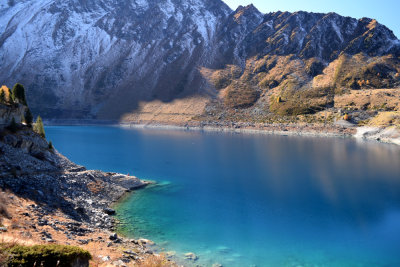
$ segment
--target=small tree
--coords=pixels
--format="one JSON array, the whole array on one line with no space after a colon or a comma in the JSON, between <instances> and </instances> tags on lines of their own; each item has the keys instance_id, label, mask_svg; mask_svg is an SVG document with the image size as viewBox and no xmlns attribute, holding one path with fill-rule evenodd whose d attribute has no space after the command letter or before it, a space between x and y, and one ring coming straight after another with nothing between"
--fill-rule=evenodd
<instances>
[{"instance_id":1,"label":"small tree","mask_svg":"<svg viewBox=\"0 0 400 267\"><path fill-rule=\"evenodd\" d=\"M29 108L28 107L25 113L25 120L26 124L30 127L32 126L33 118L33 116Z\"/></svg>"},{"instance_id":2,"label":"small tree","mask_svg":"<svg viewBox=\"0 0 400 267\"><path fill-rule=\"evenodd\" d=\"M14 101L15 102L20 103L24 105L27 105L25 94L25 90L24 86L18 83L14 85L12 92L12 98Z\"/></svg>"},{"instance_id":3,"label":"small tree","mask_svg":"<svg viewBox=\"0 0 400 267\"><path fill-rule=\"evenodd\" d=\"M53 150L54 148L52 143L51 140L48 144L48 148L49 150Z\"/></svg>"},{"instance_id":4,"label":"small tree","mask_svg":"<svg viewBox=\"0 0 400 267\"><path fill-rule=\"evenodd\" d=\"M1 93L0 91L0 103L6 103L6 98L5 93L3 89L0 89Z\"/></svg>"},{"instance_id":5,"label":"small tree","mask_svg":"<svg viewBox=\"0 0 400 267\"><path fill-rule=\"evenodd\" d=\"M39 115L36 120L35 124L33 128L34 131L42 137L45 138L45 132L42 119Z\"/></svg>"}]
</instances>

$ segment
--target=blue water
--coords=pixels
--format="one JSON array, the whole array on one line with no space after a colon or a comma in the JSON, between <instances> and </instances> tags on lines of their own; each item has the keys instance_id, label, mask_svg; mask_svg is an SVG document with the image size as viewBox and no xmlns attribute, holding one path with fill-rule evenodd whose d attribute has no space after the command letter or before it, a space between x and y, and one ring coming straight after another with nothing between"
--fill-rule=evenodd
<instances>
[{"instance_id":1,"label":"blue water","mask_svg":"<svg viewBox=\"0 0 400 267\"><path fill-rule=\"evenodd\" d=\"M193 252L200 257L195 264L207 267L217 262L225 266L400 266L400 148L396 146L345 139L296 137L150 129L125 129L114 127L46 127L47 136L58 150L76 162L89 168L133 174L143 179L155 180L159 183L136 192L118 207L119 218L123 223L120 228L122 232L136 238L142 237L154 240L162 251L175 251L179 261L186 252ZM181 260L186 265L191 265L189 260Z\"/></svg>"}]
</instances>

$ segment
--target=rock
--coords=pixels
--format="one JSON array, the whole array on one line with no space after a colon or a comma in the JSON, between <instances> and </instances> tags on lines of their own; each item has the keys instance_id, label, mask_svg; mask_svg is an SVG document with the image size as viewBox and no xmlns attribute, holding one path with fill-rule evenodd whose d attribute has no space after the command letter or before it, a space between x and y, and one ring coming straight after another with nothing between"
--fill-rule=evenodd
<instances>
[{"instance_id":1,"label":"rock","mask_svg":"<svg viewBox=\"0 0 400 267\"><path fill-rule=\"evenodd\" d=\"M110 256L99 256L102 261L106 262L111 260Z\"/></svg>"},{"instance_id":2,"label":"rock","mask_svg":"<svg viewBox=\"0 0 400 267\"><path fill-rule=\"evenodd\" d=\"M112 242L108 242L107 245L107 247L111 247L113 243Z\"/></svg>"},{"instance_id":3,"label":"rock","mask_svg":"<svg viewBox=\"0 0 400 267\"><path fill-rule=\"evenodd\" d=\"M142 245L147 245L152 246L156 244L152 241L147 239L142 238L138 240L138 243Z\"/></svg>"},{"instance_id":4,"label":"rock","mask_svg":"<svg viewBox=\"0 0 400 267\"><path fill-rule=\"evenodd\" d=\"M102 211L105 211L103 212L109 215L115 215L116 213L117 212L113 209L109 208L106 208Z\"/></svg>"},{"instance_id":5,"label":"rock","mask_svg":"<svg viewBox=\"0 0 400 267\"><path fill-rule=\"evenodd\" d=\"M85 209L82 207L77 207L76 206L75 211L80 214L84 214L85 213Z\"/></svg>"},{"instance_id":6,"label":"rock","mask_svg":"<svg viewBox=\"0 0 400 267\"><path fill-rule=\"evenodd\" d=\"M124 258L119 259L125 263L130 263L131 261L131 259L126 257L122 257Z\"/></svg>"},{"instance_id":7,"label":"rock","mask_svg":"<svg viewBox=\"0 0 400 267\"><path fill-rule=\"evenodd\" d=\"M131 250L127 250L125 251L124 252L124 253L130 255L137 256L139 255Z\"/></svg>"},{"instance_id":8,"label":"rock","mask_svg":"<svg viewBox=\"0 0 400 267\"><path fill-rule=\"evenodd\" d=\"M217 251L222 254L226 254L232 251L231 250L231 249L225 246L219 246L218 248L217 246Z\"/></svg>"},{"instance_id":9,"label":"rock","mask_svg":"<svg viewBox=\"0 0 400 267\"><path fill-rule=\"evenodd\" d=\"M39 220L38 223L39 226L43 226L48 225L48 221L46 220Z\"/></svg>"},{"instance_id":10,"label":"rock","mask_svg":"<svg viewBox=\"0 0 400 267\"><path fill-rule=\"evenodd\" d=\"M195 254L191 252L184 254L185 258L186 259L194 261L198 260L198 256Z\"/></svg>"},{"instance_id":11,"label":"rock","mask_svg":"<svg viewBox=\"0 0 400 267\"><path fill-rule=\"evenodd\" d=\"M176 252L174 251L168 251L167 253L166 251L166 256L167 258L171 258L175 256L176 254Z\"/></svg>"},{"instance_id":12,"label":"rock","mask_svg":"<svg viewBox=\"0 0 400 267\"><path fill-rule=\"evenodd\" d=\"M119 261L114 261L112 264L112 265L121 267L125 267L127 265L121 260L117 260Z\"/></svg>"}]
</instances>

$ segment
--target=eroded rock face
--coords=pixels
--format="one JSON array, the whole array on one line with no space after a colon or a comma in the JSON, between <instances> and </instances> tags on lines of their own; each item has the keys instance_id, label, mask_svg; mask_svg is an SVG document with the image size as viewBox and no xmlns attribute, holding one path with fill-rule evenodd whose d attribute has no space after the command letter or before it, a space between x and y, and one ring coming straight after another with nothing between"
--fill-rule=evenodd
<instances>
[{"instance_id":1,"label":"eroded rock face","mask_svg":"<svg viewBox=\"0 0 400 267\"><path fill-rule=\"evenodd\" d=\"M0 129L10 124L10 123L13 117L16 123L20 123L25 113L26 109L26 107L22 105L18 104L16 104L12 106L5 105L0 103Z\"/></svg>"},{"instance_id":2,"label":"eroded rock face","mask_svg":"<svg viewBox=\"0 0 400 267\"><path fill-rule=\"evenodd\" d=\"M100 0L96 1L54 0L20 0L9 6L6 1L0 2L0 56L2 60L0 80L13 85L16 81L24 84L34 112L48 118L75 118L120 119L123 114L136 111L140 103L155 100L166 102L190 96L214 97L218 92L204 78L199 71L202 67L220 69L229 64L234 64L244 69L247 60L252 57L260 58L267 55L293 56L293 60L315 58L326 66L342 53L353 55L362 52L369 56L380 56L388 54L400 55L400 42L389 29L374 20L365 18L359 20L340 16L334 13L324 14L301 12L292 13L286 12L263 14L252 5L232 11L221 0L142 0L128 1ZM320 69L310 68L310 74L315 75L322 73Z\"/></svg>"}]
</instances>

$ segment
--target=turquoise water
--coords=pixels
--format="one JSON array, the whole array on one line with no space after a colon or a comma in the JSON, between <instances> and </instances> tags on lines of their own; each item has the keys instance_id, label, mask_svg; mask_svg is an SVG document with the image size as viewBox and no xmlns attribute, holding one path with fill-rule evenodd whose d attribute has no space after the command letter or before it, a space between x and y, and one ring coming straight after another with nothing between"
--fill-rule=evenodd
<instances>
[{"instance_id":1,"label":"turquoise water","mask_svg":"<svg viewBox=\"0 0 400 267\"><path fill-rule=\"evenodd\" d=\"M217 262L225 266L400 266L400 148L396 146L345 139L296 137L150 129L125 129L113 127L59 127L46 127L46 134L58 150L76 162L89 168L133 174L143 179L155 180L159 183L138 191L118 207L118 216L122 221L121 231L135 238L143 237L154 240L162 251L175 251L179 261L186 252L193 252L200 257L195 265L210 266ZM190 261L181 259L183 263L190 266Z\"/></svg>"}]
</instances>

